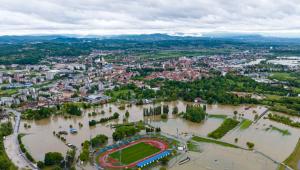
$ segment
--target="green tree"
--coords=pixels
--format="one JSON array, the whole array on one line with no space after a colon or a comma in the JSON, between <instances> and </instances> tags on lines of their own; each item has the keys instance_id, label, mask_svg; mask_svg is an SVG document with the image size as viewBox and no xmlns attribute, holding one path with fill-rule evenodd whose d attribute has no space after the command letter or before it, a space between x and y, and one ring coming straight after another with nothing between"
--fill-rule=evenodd
<instances>
[{"instance_id":1,"label":"green tree","mask_svg":"<svg viewBox=\"0 0 300 170\"><path fill-rule=\"evenodd\" d=\"M9 135L13 132L12 124L9 122L5 123L1 123L0 128L0 169L6 170L17 170L17 169L13 163L10 160L6 154L3 141L3 137Z\"/></svg>"},{"instance_id":2,"label":"green tree","mask_svg":"<svg viewBox=\"0 0 300 170\"><path fill-rule=\"evenodd\" d=\"M118 119L119 117L119 113L115 112L113 115L114 120L115 119Z\"/></svg>"},{"instance_id":3,"label":"green tree","mask_svg":"<svg viewBox=\"0 0 300 170\"><path fill-rule=\"evenodd\" d=\"M5 123L1 123L0 128L0 136L7 136L11 134L12 134L13 130L12 123L11 122L7 122Z\"/></svg>"},{"instance_id":4,"label":"green tree","mask_svg":"<svg viewBox=\"0 0 300 170\"><path fill-rule=\"evenodd\" d=\"M89 160L89 150L90 142L89 141L85 141L82 145L82 151L79 156L79 159L84 162Z\"/></svg>"},{"instance_id":5,"label":"green tree","mask_svg":"<svg viewBox=\"0 0 300 170\"><path fill-rule=\"evenodd\" d=\"M187 104L186 111L183 116L184 118L193 122L197 122L198 123L205 119L206 115L206 113L201 106L196 106L188 105Z\"/></svg>"},{"instance_id":6,"label":"green tree","mask_svg":"<svg viewBox=\"0 0 300 170\"><path fill-rule=\"evenodd\" d=\"M249 149L253 149L254 147L254 143L250 142L248 142L246 143Z\"/></svg>"},{"instance_id":7,"label":"green tree","mask_svg":"<svg viewBox=\"0 0 300 170\"><path fill-rule=\"evenodd\" d=\"M173 109L172 114L178 114L178 107L176 105Z\"/></svg>"},{"instance_id":8,"label":"green tree","mask_svg":"<svg viewBox=\"0 0 300 170\"><path fill-rule=\"evenodd\" d=\"M82 113L79 106L73 103L65 103L63 107L63 109L65 112L66 113L72 115L81 116Z\"/></svg>"},{"instance_id":9,"label":"green tree","mask_svg":"<svg viewBox=\"0 0 300 170\"><path fill-rule=\"evenodd\" d=\"M43 169L45 166L44 162L40 161L38 161L37 164L38 168Z\"/></svg>"},{"instance_id":10,"label":"green tree","mask_svg":"<svg viewBox=\"0 0 300 170\"><path fill-rule=\"evenodd\" d=\"M123 138L135 135L138 131L139 133L139 129L138 129L133 126L119 126L121 127L117 127L115 131L116 132L113 132L112 136L115 141L117 141L123 139Z\"/></svg>"},{"instance_id":11,"label":"green tree","mask_svg":"<svg viewBox=\"0 0 300 170\"><path fill-rule=\"evenodd\" d=\"M67 151L65 161L66 159L66 165L69 169L73 164L75 159L76 150L74 149L69 150Z\"/></svg>"},{"instance_id":12,"label":"green tree","mask_svg":"<svg viewBox=\"0 0 300 170\"><path fill-rule=\"evenodd\" d=\"M130 114L129 115L128 109L125 113L125 117L128 118Z\"/></svg>"},{"instance_id":13,"label":"green tree","mask_svg":"<svg viewBox=\"0 0 300 170\"><path fill-rule=\"evenodd\" d=\"M108 140L108 137L105 135L101 134L99 135L98 135L91 139L90 144L91 142L92 147L96 147L104 145Z\"/></svg>"},{"instance_id":14,"label":"green tree","mask_svg":"<svg viewBox=\"0 0 300 170\"><path fill-rule=\"evenodd\" d=\"M28 109L23 112L22 113L22 118L27 119L31 119L29 120L35 119L33 120L38 120L50 117L52 114L56 114L56 108L52 108L42 107L36 110Z\"/></svg>"},{"instance_id":15,"label":"green tree","mask_svg":"<svg viewBox=\"0 0 300 170\"><path fill-rule=\"evenodd\" d=\"M206 111L207 107L206 105L203 105L203 110Z\"/></svg>"},{"instance_id":16,"label":"green tree","mask_svg":"<svg viewBox=\"0 0 300 170\"><path fill-rule=\"evenodd\" d=\"M169 106L167 105L163 105L163 112L164 114L168 114L169 110Z\"/></svg>"},{"instance_id":17,"label":"green tree","mask_svg":"<svg viewBox=\"0 0 300 170\"><path fill-rule=\"evenodd\" d=\"M45 154L45 156L44 161L45 165L49 166L56 165L60 165L61 163L64 159L61 153L55 152L49 152Z\"/></svg>"}]
</instances>

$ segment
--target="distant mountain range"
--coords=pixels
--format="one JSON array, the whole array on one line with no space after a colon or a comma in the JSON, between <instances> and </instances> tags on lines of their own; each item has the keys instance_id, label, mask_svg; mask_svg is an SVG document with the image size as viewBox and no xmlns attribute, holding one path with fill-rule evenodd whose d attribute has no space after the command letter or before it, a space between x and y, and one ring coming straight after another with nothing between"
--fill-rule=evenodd
<instances>
[{"instance_id":1,"label":"distant mountain range","mask_svg":"<svg viewBox=\"0 0 300 170\"><path fill-rule=\"evenodd\" d=\"M178 34L179 35L174 35L162 34L158 33L156 34L145 34L123 35L113 35L109 36L89 35L85 36L79 35L36 35L14 36L0 36L0 43L19 43L32 42L30 43L53 41L67 41L65 42L71 41L94 40L99 40L116 39L120 40L141 41L152 41L175 40L195 40L212 39L219 40L217 39L228 40L232 40L246 42L266 42L295 43L300 44L300 38L290 38L268 37L257 34L241 34L237 33L233 34L221 33L214 33L204 34L201 36L186 36Z\"/></svg>"}]
</instances>

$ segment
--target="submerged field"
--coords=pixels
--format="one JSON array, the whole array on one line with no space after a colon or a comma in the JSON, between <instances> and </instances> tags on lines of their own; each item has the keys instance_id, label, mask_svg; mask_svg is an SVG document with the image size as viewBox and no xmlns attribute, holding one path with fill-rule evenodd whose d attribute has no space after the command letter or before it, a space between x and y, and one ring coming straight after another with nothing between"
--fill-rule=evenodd
<instances>
[{"instance_id":1,"label":"submerged field","mask_svg":"<svg viewBox=\"0 0 300 170\"><path fill-rule=\"evenodd\" d=\"M297 169L299 169L300 153L300 140L299 140L294 150L291 154L283 163L296 170ZM282 166L281 165L279 169L281 170L283 170L286 169Z\"/></svg>"},{"instance_id":2,"label":"submerged field","mask_svg":"<svg viewBox=\"0 0 300 170\"><path fill-rule=\"evenodd\" d=\"M142 142L140 143L139 143L121 150L113 153L109 155L112 158L118 160L122 164L127 165L131 163L135 162L144 158L152 155L159 152L160 150L160 149L149 144Z\"/></svg>"},{"instance_id":3,"label":"submerged field","mask_svg":"<svg viewBox=\"0 0 300 170\"><path fill-rule=\"evenodd\" d=\"M274 166L272 162L258 156L253 156L253 163L249 162L246 158L251 157L251 152L235 148L236 147L246 148L246 142L252 142L255 144L254 149L269 155L276 160L280 162L284 161L292 152L298 140L300 134L299 129L290 127L286 125L275 122L262 118L258 122L253 123L256 114L260 115L266 108L258 105L256 106L242 105L238 106L226 105L207 105L207 111L209 115L208 119L200 123L195 123L182 119L180 116L171 114L173 107L178 106L178 112L185 111L186 105L191 103L179 101L160 103L161 105L168 104L170 108L168 119L162 120L159 116L143 117L143 108L148 108L154 105L145 105L141 106L135 105L128 107L124 110L120 110L119 105L113 104L109 104L99 107L85 110L83 115L80 117L65 118L61 116L54 116L50 118L37 121L28 121L22 120L20 128L21 133L27 133L28 135L24 136L23 141L28 150L36 160L43 160L45 153L52 151L66 153L68 149L66 145L55 137L52 133L64 130L68 130L70 125L79 130L77 135L66 135L67 142L69 142L80 148L83 141L100 133L111 137L113 131L109 125L123 122L122 119L112 121L102 124L98 124L94 127L90 127L85 123L92 119L98 119L112 115L114 112L118 112L122 118L127 110L131 113L128 119L129 122L143 120L155 127L160 127L162 132L174 135L178 135L182 138L188 138L193 135L205 138L196 142L200 143L199 149L205 154L209 155L204 157L197 153L202 160L197 160L204 170L208 167L214 167L217 169L225 169L221 167L226 167L233 170L246 169L245 165L251 165L255 163L259 165L264 165L267 160L270 166ZM241 123L227 133L220 139L216 140L206 137L207 135L220 127L222 123L226 119L234 117L234 111L238 111L237 118ZM217 167L214 159L226 151L226 160L220 161ZM270 125L290 132L290 135L284 135L277 130L272 129L266 130ZM94 116L88 116L88 113L94 112L101 113L102 109L106 113L102 114L98 114ZM234 147L225 147L215 141L233 145ZM244 158L239 160L241 151L243 152ZM300 121L299 117L292 117L296 121ZM83 123L83 128L78 126L79 122ZM32 128L24 128L25 123ZM45 139L43 143L37 142L41 139ZM258 157L264 161L257 162ZM113 140L109 139L108 143L111 144ZM238 164L235 159L242 161ZM122 155L122 162L125 157ZM238 141L234 142L237 137ZM242 121L246 119L250 121ZM234 163L234 167L230 166ZM209 141L204 140L209 138ZM269 168L270 170L276 168ZM230 155L228 152L230 149ZM211 152L213 149L214 153Z\"/></svg>"},{"instance_id":4,"label":"submerged field","mask_svg":"<svg viewBox=\"0 0 300 170\"><path fill-rule=\"evenodd\" d=\"M238 146L228 143L216 140L211 139L198 136L194 136L193 138L192 136L192 140L199 142L209 143L213 143L219 145L227 147L238 148L239 148Z\"/></svg>"}]
</instances>

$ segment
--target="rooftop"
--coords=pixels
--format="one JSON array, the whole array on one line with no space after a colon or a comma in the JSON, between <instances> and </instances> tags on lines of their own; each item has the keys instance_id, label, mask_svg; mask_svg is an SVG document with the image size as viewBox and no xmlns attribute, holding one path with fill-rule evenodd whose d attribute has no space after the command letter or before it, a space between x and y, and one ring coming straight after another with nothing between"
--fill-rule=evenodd
<instances>
[{"instance_id":1,"label":"rooftop","mask_svg":"<svg viewBox=\"0 0 300 170\"><path fill-rule=\"evenodd\" d=\"M171 154L171 150L166 150L156 155L146 159L138 163L137 166L138 167L140 168L152 163L155 161L156 161L167 156Z\"/></svg>"}]
</instances>

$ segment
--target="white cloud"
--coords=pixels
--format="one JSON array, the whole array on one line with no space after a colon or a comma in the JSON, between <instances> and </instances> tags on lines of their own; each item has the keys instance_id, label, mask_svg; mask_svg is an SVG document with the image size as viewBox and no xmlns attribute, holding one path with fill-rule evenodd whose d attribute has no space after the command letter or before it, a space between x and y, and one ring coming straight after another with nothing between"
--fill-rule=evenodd
<instances>
[{"instance_id":1,"label":"white cloud","mask_svg":"<svg viewBox=\"0 0 300 170\"><path fill-rule=\"evenodd\" d=\"M274 35L288 33L300 35L300 5L299 0L25 0L0 0L0 34L72 34L124 34L147 33L176 33L199 34L212 31L223 32L255 32Z\"/></svg>"}]
</instances>

